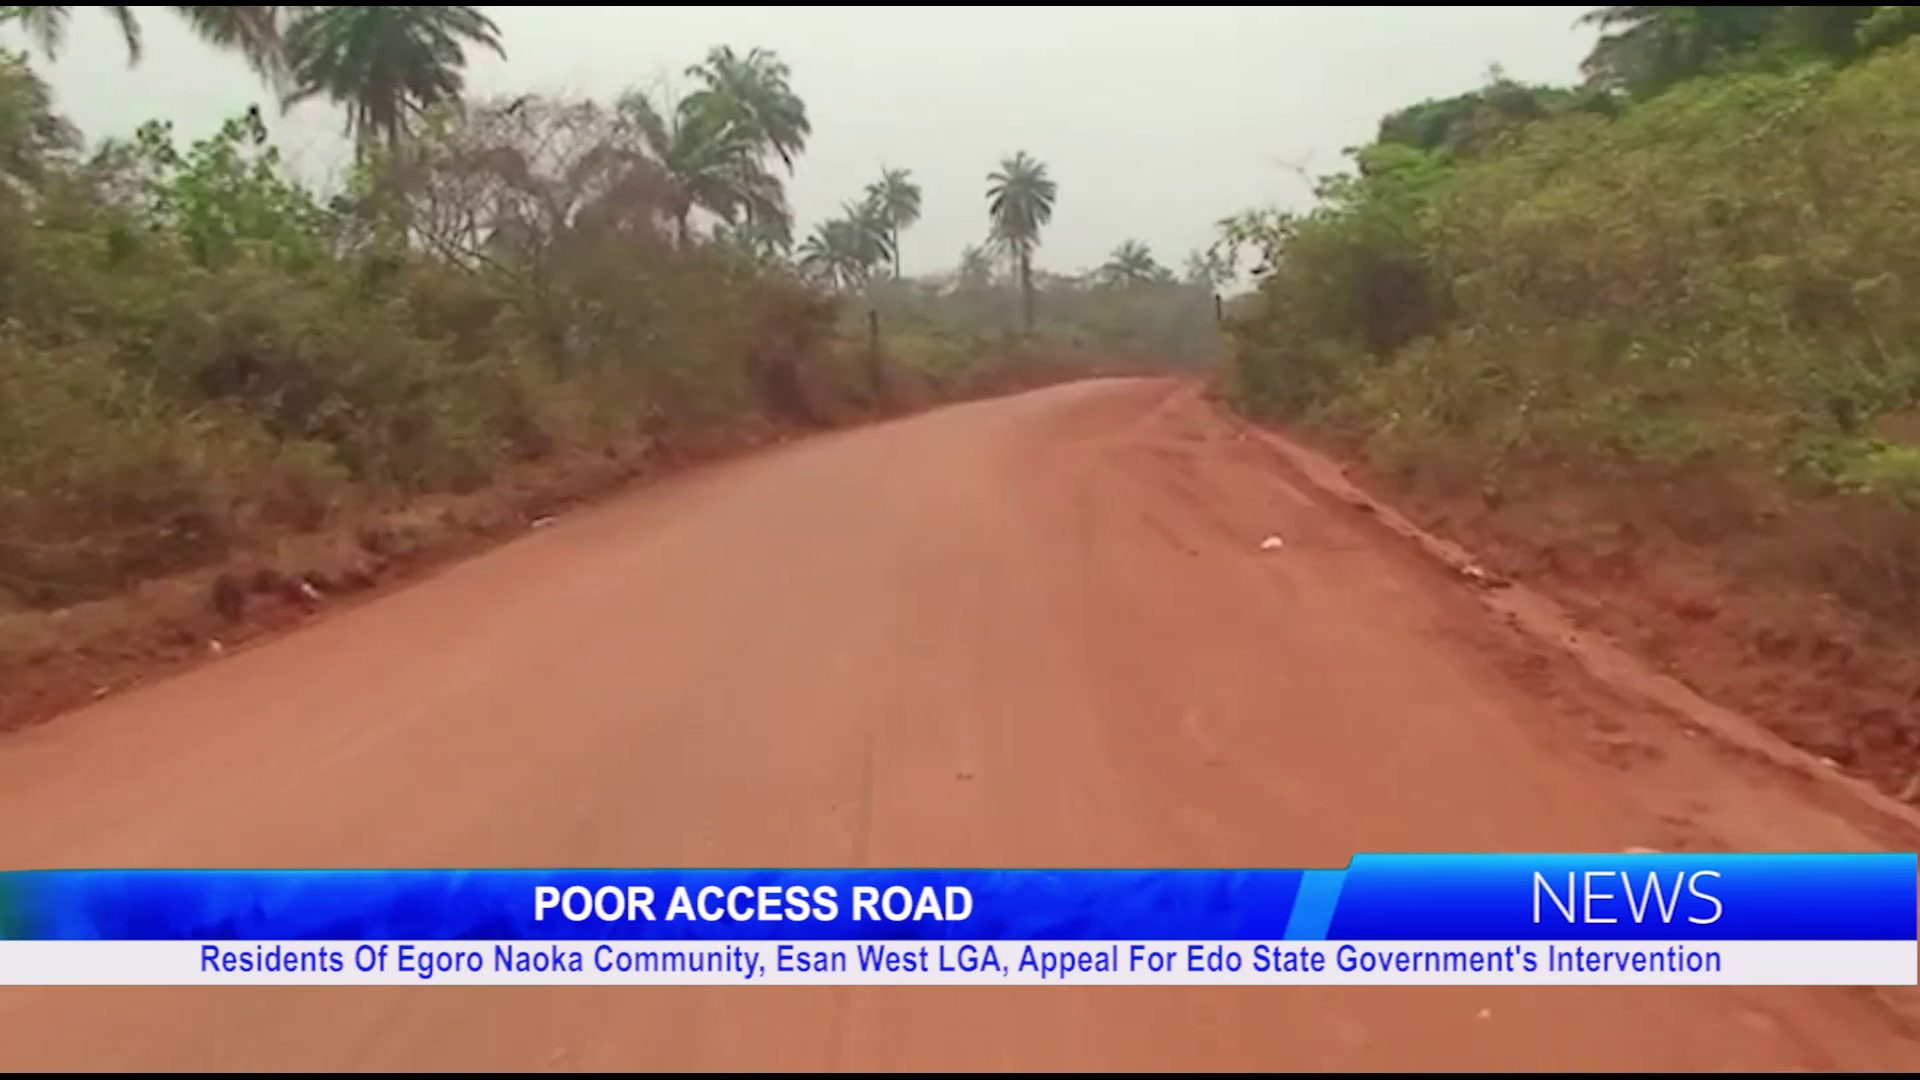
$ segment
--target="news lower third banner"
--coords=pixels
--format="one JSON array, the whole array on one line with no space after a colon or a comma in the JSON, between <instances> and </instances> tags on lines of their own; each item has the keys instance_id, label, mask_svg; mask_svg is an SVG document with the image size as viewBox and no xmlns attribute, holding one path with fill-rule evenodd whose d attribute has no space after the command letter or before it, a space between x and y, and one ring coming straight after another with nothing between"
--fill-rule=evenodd
<instances>
[{"instance_id":1,"label":"news lower third banner","mask_svg":"<svg viewBox=\"0 0 1920 1080\"><path fill-rule=\"evenodd\" d=\"M1915 855L1357 855L1345 870L79 870L0 873L0 985L978 985L1915 985L1920 862Z\"/></svg>"}]
</instances>

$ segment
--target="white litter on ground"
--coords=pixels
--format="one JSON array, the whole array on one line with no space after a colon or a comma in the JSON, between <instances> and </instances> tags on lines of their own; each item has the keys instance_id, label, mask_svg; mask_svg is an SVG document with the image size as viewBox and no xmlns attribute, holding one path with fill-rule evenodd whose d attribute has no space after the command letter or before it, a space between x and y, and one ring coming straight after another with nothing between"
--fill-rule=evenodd
<instances>
[{"instance_id":1,"label":"white litter on ground","mask_svg":"<svg viewBox=\"0 0 1920 1080\"><path fill-rule=\"evenodd\" d=\"M1282 538L1276 535L1270 535L1261 542L1260 549L1264 551L1269 551L1278 550L1284 547L1284 542Z\"/></svg>"}]
</instances>

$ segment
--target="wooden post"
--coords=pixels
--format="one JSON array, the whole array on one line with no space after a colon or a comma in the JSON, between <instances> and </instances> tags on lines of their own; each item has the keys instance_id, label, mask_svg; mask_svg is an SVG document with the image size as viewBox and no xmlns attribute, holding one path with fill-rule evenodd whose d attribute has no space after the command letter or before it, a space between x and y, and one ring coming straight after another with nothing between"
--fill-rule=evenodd
<instances>
[{"instance_id":1,"label":"wooden post","mask_svg":"<svg viewBox=\"0 0 1920 1080\"><path fill-rule=\"evenodd\" d=\"M869 344L866 356L870 389L875 406L884 408L886 403L887 389L885 385L885 369L881 351L879 317L876 308L868 310Z\"/></svg>"}]
</instances>

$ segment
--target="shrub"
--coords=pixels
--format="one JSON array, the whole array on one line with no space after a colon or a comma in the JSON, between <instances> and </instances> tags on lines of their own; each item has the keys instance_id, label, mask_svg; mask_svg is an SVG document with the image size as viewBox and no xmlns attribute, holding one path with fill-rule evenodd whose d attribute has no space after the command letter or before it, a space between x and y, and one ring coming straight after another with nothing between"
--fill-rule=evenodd
<instances>
[{"instance_id":1,"label":"shrub","mask_svg":"<svg viewBox=\"0 0 1920 1080\"><path fill-rule=\"evenodd\" d=\"M1915 508L1916 443L1899 422L1920 408L1920 208L1911 187L1920 165L1920 43L1905 43L1838 70L1825 64L1699 78L1612 116L1584 110L1537 117L1465 156L1381 144L1359 153L1356 174L1324 183L1318 208L1228 236L1266 241L1266 265L1255 297L1233 321L1228 386L1246 409L1308 420L1361 438L1380 462L1410 475L1496 494L1527 468L1574 464L1589 474L1668 475L1691 469L1739 479L1771 475L1783 492L1818 491ZM1851 589L1846 598L1866 608L1920 600ZM1829 579L1820 559L1854 558L1836 548L1799 569ZM1919 567L1882 580L1920 581Z\"/></svg>"},{"instance_id":2,"label":"shrub","mask_svg":"<svg viewBox=\"0 0 1920 1080\"><path fill-rule=\"evenodd\" d=\"M482 485L503 463L625 438L698 432L759 417L814 423L873 404L864 372L848 367L834 339L835 304L773 267L742 262L709 244L675 244L664 231L650 164L625 152L605 113L587 104L533 101L446 113L402 160L368 163L342 198L324 201L286 176L255 112L180 152L163 124L79 161L70 142L51 139L45 91L24 66L0 61L0 160L19 182L0 188L0 603L62 604L120 589L130 579L205 563L281 530L314 528L353 504Z\"/></svg>"}]
</instances>

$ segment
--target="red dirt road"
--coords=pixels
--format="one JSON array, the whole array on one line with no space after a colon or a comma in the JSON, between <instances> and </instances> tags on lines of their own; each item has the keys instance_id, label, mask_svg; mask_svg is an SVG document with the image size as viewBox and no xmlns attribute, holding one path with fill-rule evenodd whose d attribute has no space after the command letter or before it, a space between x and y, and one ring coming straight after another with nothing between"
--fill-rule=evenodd
<instances>
[{"instance_id":1,"label":"red dirt road","mask_svg":"<svg viewBox=\"0 0 1920 1080\"><path fill-rule=\"evenodd\" d=\"M1915 842L1816 783L1720 743L1491 615L1476 593L1367 516L1317 492L1178 383L1131 379L1076 384L811 440L630 493L314 627L0 741L0 866L952 865L1339 866L1356 850L1874 849ZM1920 1010L1911 991L1394 989L257 989L0 990L0 1068L831 1068L1024 1067L1896 1069L1920 1066Z\"/></svg>"}]
</instances>

